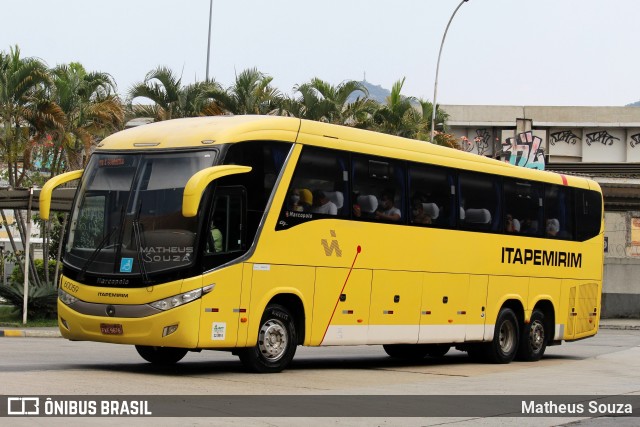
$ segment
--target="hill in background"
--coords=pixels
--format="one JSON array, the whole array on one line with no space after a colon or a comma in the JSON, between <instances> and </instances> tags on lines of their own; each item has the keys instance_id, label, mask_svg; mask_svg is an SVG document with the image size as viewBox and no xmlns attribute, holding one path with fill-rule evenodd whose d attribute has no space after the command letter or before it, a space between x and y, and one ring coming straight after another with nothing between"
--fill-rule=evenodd
<instances>
[{"instance_id":1,"label":"hill in background","mask_svg":"<svg viewBox=\"0 0 640 427\"><path fill-rule=\"evenodd\" d=\"M369 98L383 105L386 101L386 98L391 94L390 90L384 88L378 85L374 85L365 80L358 82L366 87L369 92ZM359 96L360 98L365 97L363 93L358 91L353 93L348 99L348 102L354 102Z\"/></svg>"}]
</instances>

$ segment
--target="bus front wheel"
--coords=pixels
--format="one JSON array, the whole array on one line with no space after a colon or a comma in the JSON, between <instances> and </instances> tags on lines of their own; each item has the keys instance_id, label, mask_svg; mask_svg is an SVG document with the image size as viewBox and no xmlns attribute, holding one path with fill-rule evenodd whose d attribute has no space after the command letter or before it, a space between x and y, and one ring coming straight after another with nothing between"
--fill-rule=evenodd
<instances>
[{"instance_id":1,"label":"bus front wheel","mask_svg":"<svg viewBox=\"0 0 640 427\"><path fill-rule=\"evenodd\" d=\"M534 310L531 316L529 323L524 325L522 331L522 335L520 345L518 351L518 359L525 361L536 361L541 359L545 351L547 338L546 334L544 314L538 310Z\"/></svg>"},{"instance_id":2,"label":"bus front wheel","mask_svg":"<svg viewBox=\"0 0 640 427\"><path fill-rule=\"evenodd\" d=\"M186 349L167 347L146 346L136 345L135 347L140 356L147 361L154 364L163 365L171 365L176 363L182 359L186 355L187 351Z\"/></svg>"},{"instance_id":3,"label":"bus front wheel","mask_svg":"<svg viewBox=\"0 0 640 427\"><path fill-rule=\"evenodd\" d=\"M487 344L486 351L486 357L488 361L495 363L503 364L510 363L514 358L518 349L519 337L519 326L515 313L509 308L503 308L499 313L495 326L493 341Z\"/></svg>"},{"instance_id":4,"label":"bus front wheel","mask_svg":"<svg viewBox=\"0 0 640 427\"><path fill-rule=\"evenodd\" d=\"M261 319L258 335L258 342L256 346L248 348L240 349L237 353L241 361L247 369L260 373L273 373L282 371L291 361L295 355L297 344L297 339L294 320L289 310L283 306L276 304L268 305Z\"/></svg>"}]
</instances>

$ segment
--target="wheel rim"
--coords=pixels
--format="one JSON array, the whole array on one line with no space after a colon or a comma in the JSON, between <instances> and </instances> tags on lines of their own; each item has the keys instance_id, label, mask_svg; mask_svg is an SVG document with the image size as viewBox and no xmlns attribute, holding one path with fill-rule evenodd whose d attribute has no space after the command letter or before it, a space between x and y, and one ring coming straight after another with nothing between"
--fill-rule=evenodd
<instances>
[{"instance_id":1,"label":"wheel rim","mask_svg":"<svg viewBox=\"0 0 640 427\"><path fill-rule=\"evenodd\" d=\"M530 345L532 350L537 353L543 348L545 336L544 331L544 326L541 322L536 320L531 324L530 329L530 333L529 337Z\"/></svg>"},{"instance_id":2,"label":"wheel rim","mask_svg":"<svg viewBox=\"0 0 640 427\"><path fill-rule=\"evenodd\" d=\"M278 320L274 319L270 319L262 325L259 334L260 337L258 345L260 352L266 359L273 362L277 361L283 357L286 351L288 344L288 336L286 328L284 324Z\"/></svg>"},{"instance_id":3,"label":"wheel rim","mask_svg":"<svg viewBox=\"0 0 640 427\"><path fill-rule=\"evenodd\" d=\"M515 328L514 324L508 321L504 321L501 326L499 333L499 343L501 351L505 354L510 354L515 346Z\"/></svg>"}]
</instances>

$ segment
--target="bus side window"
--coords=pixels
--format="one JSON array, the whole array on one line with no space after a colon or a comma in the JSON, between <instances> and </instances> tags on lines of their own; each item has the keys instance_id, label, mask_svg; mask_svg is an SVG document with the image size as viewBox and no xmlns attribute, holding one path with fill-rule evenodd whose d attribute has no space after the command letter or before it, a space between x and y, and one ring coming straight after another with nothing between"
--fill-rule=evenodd
<instances>
[{"instance_id":1,"label":"bus side window","mask_svg":"<svg viewBox=\"0 0 640 427\"><path fill-rule=\"evenodd\" d=\"M445 168L434 166L412 164L409 169L409 183L410 205L411 210L409 220L410 224L417 225L425 225L439 227L451 227L455 220L452 216L454 209L453 207L455 202L451 189L453 178L451 171Z\"/></svg>"},{"instance_id":2,"label":"bus side window","mask_svg":"<svg viewBox=\"0 0 640 427\"><path fill-rule=\"evenodd\" d=\"M354 217L358 219L369 219L383 222L404 224L406 216L404 209L405 201L405 186L404 169L401 162L386 158L358 156L354 156L352 163L354 201L353 210ZM375 197L377 202L370 203L371 197ZM367 202L361 205L363 201Z\"/></svg>"},{"instance_id":3,"label":"bus side window","mask_svg":"<svg viewBox=\"0 0 640 427\"><path fill-rule=\"evenodd\" d=\"M580 241L584 241L594 237L600 233L602 218L602 197L597 191L581 190L575 190L576 198L576 202L575 206L576 212L576 240Z\"/></svg>"},{"instance_id":4,"label":"bus side window","mask_svg":"<svg viewBox=\"0 0 640 427\"><path fill-rule=\"evenodd\" d=\"M504 192L504 232L512 234L518 234L532 236L537 236L541 234L542 229L540 225L542 221L542 184L523 180L505 179L503 184Z\"/></svg>"},{"instance_id":5,"label":"bus side window","mask_svg":"<svg viewBox=\"0 0 640 427\"><path fill-rule=\"evenodd\" d=\"M311 220L330 218L347 218L349 213L347 155L341 151L305 146L302 151L292 179L287 191L276 230L286 229Z\"/></svg>"},{"instance_id":6,"label":"bus side window","mask_svg":"<svg viewBox=\"0 0 640 427\"><path fill-rule=\"evenodd\" d=\"M498 214L500 211L500 202L501 188L500 183L497 177L485 174L464 172L459 174L459 182L460 224L463 229L483 231L496 231L500 230L501 219Z\"/></svg>"},{"instance_id":7,"label":"bus side window","mask_svg":"<svg viewBox=\"0 0 640 427\"><path fill-rule=\"evenodd\" d=\"M207 254L231 253L243 250L244 246L243 205L246 198L243 187L220 187L214 197L211 216L207 230L206 242L205 246Z\"/></svg>"},{"instance_id":8,"label":"bus side window","mask_svg":"<svg viewBox=\"0 0 640 427\"><path fill-rule=\"evenodd\" d=\"M573 219L574 213L574 207L572 190L571 188L555 185L545 185L545 199L544 203L545 209L545 219L544 224L546 237L570 240L574 238L574 223Z\"/></svg>"}]
</instances>

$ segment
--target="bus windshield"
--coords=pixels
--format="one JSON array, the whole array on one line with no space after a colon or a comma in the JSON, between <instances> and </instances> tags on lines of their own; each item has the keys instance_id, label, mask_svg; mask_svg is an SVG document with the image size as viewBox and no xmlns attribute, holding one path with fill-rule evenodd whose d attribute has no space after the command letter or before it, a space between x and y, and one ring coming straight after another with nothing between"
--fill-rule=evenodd
<instances>
[{"instance_id":1,"label":"bus windshield","mask_svg":"<svg viewBox=\"0 0 640 427\"><path fill-rule=\"evenodd\" d=\"M182 199L185 185L192 175L202 169L212 166L216 157L216 151L151 154L144 153L126 154L108 154L94 153L85 172L85 177L79 190L72 216L64 263L80 270L81 275L88 273L96 275L141 276L145 283L149 274L191 266L194 260L198 218L186 218L181 215Z\"/></svg>"}]
</instances>

